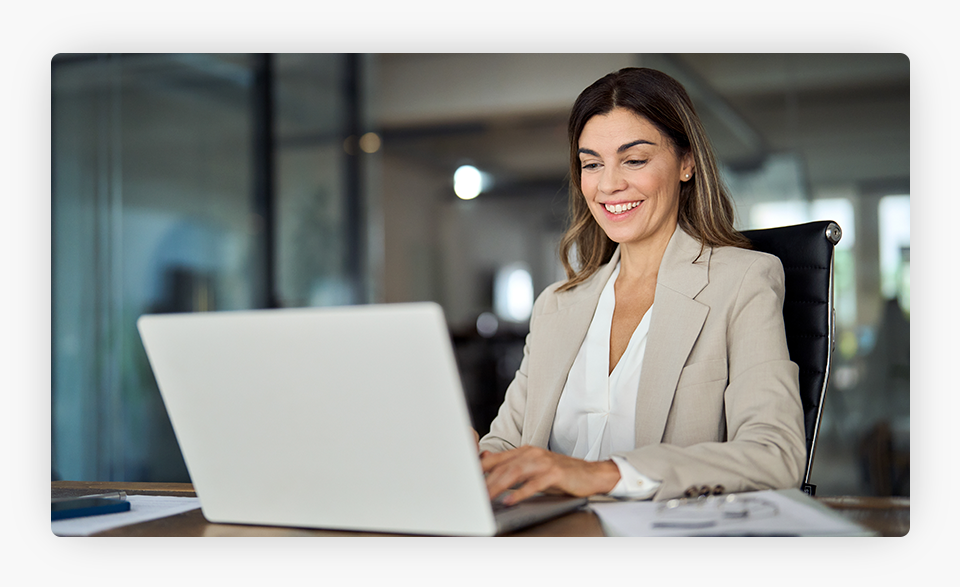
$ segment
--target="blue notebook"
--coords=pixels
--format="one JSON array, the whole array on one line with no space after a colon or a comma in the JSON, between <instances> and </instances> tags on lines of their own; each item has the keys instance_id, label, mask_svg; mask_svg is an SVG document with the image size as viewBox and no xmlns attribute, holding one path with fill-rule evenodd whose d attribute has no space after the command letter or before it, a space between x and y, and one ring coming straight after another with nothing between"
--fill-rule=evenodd
<instances>
[{"instance_id":1,"label":"blue notebook","mask_svg":"<svg viewBox=\"0 0 960 587\"><path fill-rule=\"evenodd\" d=\"M126 511L130 511L130 503L125 500L113 498L82 497L74 499L52 502L52 521L63 519L106 514Z\"/></svg>"}]
</instances>

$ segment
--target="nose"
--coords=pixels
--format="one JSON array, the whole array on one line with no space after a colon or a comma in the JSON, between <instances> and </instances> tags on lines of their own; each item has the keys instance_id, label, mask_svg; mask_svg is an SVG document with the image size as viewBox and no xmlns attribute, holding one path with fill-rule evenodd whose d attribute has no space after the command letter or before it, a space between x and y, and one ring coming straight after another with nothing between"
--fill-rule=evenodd
<instances>
[{"instance_id":1,"label":"nose","mask_svg":"<svg viewBox=\"0 0 960 587\"><path fill-rule=\"evenodd\" d=\"M606 166L602 169L600 179L598 183L598 189L605 194L612 194L618 192L626 187L626 182L618 166L615 165L611 166Z\"/></svg>"}]
</instances>

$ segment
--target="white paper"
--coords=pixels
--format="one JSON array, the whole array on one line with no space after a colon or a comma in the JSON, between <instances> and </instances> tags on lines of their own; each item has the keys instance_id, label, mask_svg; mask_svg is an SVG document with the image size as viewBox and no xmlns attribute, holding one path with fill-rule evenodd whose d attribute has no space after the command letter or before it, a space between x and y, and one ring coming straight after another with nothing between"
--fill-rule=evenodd
<instances>
[{"instance_id":1,"label":"white paper","mask_svg":"<svg viewBox=\"0 0 960 587\"><path fill-rule=\"evenodd\" d=\"M178 514L195 509L200 507L199 499L194 497L181 497L134 495L128 495L126 499L131 503L130 511L52 521L51 529L56 536L87 536L103 531Z\"/></svg>"},{"instance_id":2,"label":"white paper","mask_svg":"<svg viewBox=\"0 0 960 587\"><path fill-rule=\"evenodd\" d=\"M736 494L738 498L751 498L755 504L758 499L775 507L755 509L755 516L747 515L741 518L728 518L721 515L698 515L695 511L689 516L667 516L663 510L665 502L634 501L591 503L589 507L597 514L608 536L856 536L872 535L869 530L848 520L796 489L775 491L771 490Z\"/></svg>"}]
</instances>

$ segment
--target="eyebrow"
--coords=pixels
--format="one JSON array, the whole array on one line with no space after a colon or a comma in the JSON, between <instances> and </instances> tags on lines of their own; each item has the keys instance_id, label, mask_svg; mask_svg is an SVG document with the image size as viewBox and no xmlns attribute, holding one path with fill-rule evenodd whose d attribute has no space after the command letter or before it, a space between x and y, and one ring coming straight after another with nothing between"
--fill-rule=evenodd
<instances>
[{"instance_id":1,"label":"eyebrow","mask_svg":"<svg viewBox=\"0 0 960 587\"><path fill-rule=\"evenodd\" d=\"M634 141L621 145L617 150L618 153L622 153L632 147L640 144L657 145L650 141L643 139L638 140ZM598 153L592 150L584 148L578 148L578 154L580 153L599 157Z\"/></svg>"}]
</instances>

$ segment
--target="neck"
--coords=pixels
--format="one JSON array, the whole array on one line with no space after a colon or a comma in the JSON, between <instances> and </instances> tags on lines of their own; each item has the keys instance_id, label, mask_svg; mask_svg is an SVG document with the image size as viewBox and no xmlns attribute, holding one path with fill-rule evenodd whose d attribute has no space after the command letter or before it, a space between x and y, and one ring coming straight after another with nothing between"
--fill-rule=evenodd
<instances>
[{"instance_id":1,"label":"neck","mask_svg":"<svg viewBox=\"0 0 960 587\"><path fill-rule=\"evenodd\" d=\"M652 239L637 243L623 243L620 250L620 272L619 279L626 281L642 280L651 278L656 279L663 256L672 236L674 231L670 230Z\"/></svg>"}]
</instances>

